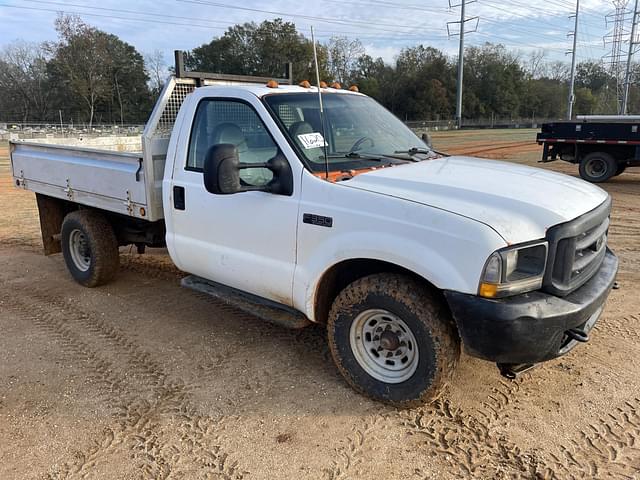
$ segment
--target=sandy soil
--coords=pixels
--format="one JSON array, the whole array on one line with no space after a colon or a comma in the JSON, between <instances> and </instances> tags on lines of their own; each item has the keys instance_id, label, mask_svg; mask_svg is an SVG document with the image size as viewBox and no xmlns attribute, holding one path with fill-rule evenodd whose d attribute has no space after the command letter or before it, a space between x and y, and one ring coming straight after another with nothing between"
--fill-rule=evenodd
<instances>
[{"instance_id":1,"label":"sandy soil","mask_svg":"<svg viewBox=\"0 0 640 480\"><path fill-rule=\"evenodd\" d=\"M464 356L454 382L441 401L415 410L398 411L369 401L352 392L332 365L320 326L294 332L275 327L178 286L179 275L162 251L143 256L123 251L121 277L112 285L88 291L70 280L60 256L46 258L39 253L38 223L33 195L12 187L5 146L0 146L0 356L0 479L45 478L377 479L640 478L640 300L633 288L639 283L640 174L627 173L604 185L615 199L610 243L621 257L620 289L613 292L591 342L563 358L547 363L512 382L501 378L494 365ZM474 154L534 164L540 155L532 131L447 133L435 135L436 147L458 153ZM575 174L575 166L556 163L544 167Z\"/></svg>"}]
</instances>

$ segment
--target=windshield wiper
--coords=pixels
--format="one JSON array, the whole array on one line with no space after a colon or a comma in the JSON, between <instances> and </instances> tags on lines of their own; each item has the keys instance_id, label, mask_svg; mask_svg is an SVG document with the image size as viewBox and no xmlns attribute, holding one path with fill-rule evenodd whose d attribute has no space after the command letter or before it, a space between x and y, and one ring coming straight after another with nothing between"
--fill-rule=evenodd
<instances>
[{"instance_id":1,"label":"windshield wiper","mask_svg":"<svg viewBox=\"0 0 640 480\"><path fill-rule=\"evenodd\" d=\"M422 154L430 154L434 151L432 150L427 148L415 147L410 148L410 149L402 151L396 151L393 153L400 154L407 154L411 155Z\"/></svg>"},{"instance_id":2,"label":"windshield wiper","mask_svg":"<svg viewBox=\"0 0 640 480\"><path fill-rule=\"evenodd\" d=\"M330 159L342 158L357 159L361 159L370 161L381 162L391 159L392 160L396 160L416 162L417 160L411 157L397 155L395 154L373 154L353 152L349 152L342 154L332 154L327 157ZM323 160L325 156L320 156L319 159Z\"/></svg>"},{"instance_id":3,"label":"windshield wiper","mask_svg":"<svg viewBox=\"0 0 640 480\"><path fill-rule=\"evenodd\" d=\"M438 151L433 149L418 147L413 147L405 151L396 151L395 154L407 154L412 156L418 154L425 154L427 155L434 154L443 156L448 157L449 155Z\"/></svg>"},{"instance_id":4,"label":"windshield wiper","mask_svg":"<svg viewBox=\"0 0 640 480\"><path fill-rule=\"evenodd\" d=\"M357 152L349 152L342 154L332 154L328 155L328 159L344 158L357 159L363 159L367 160L378 161L378 162L382 161L385 156L377 155L361 154ZM323 154L318 158L324 159Z\"/></svg>"}]
</instances>

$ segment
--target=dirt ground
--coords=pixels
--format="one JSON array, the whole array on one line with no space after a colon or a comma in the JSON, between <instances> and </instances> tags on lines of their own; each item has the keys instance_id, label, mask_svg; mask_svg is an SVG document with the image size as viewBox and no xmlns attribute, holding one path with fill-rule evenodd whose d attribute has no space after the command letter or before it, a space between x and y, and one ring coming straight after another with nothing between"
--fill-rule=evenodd
<instances>
[{"instance_id":1,"label":"dirt ground","mask_svg":"<svg viewBox=\"0 0 640 480\"><path fill-rule=\"evenodd\" d=\"M71 281L60 256L42 257L34 195L12 187L5 144L0 149L0 479L46 478L323 479L586 478L640 479L640 298L634 290L638 286L640 255L640 171L623 174L603 186L615 197L610 242L621 258L620 289L613 291L606 310L589 343L510 382L502 378L493 364L463 356L455 381L440 401L417 409L400 411L374 403L352 392L332 365L321 327L296 332L281 329L179 287L179 275L161 250L145 256L123 252L121 277L111 285L89 291ZM433 136L437 149L503 159L534 165L541 154L532 130L440 133ZM575 175L576 167L556 162L545 167Z\"/></svg>"}]
</instances>

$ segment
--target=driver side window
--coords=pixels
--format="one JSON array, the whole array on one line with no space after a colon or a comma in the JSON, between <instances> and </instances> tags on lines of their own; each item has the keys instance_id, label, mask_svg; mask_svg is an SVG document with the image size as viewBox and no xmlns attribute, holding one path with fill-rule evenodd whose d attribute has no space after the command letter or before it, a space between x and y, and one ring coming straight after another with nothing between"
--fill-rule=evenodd
<instances>
[{"instance_id":1,"label":"driver side window","mask_svg":"<svg viewBox=\"0 0 640 480\"><path fill-rule=\"evenodd\" d=\"M238 101L217 99L205 99L198 105L191 133L186 169L201 172L203 168L205 158L210 148L219 144L231 144L237 147L240 163L265 163L277 154L278 148L261 120L253 108L247 104ZM268 169L262 168L244 169L240 171L240 178L246 185L255 186L263 186L269 183L273 178L273 173Z\"/></svg>"}]
</instances>

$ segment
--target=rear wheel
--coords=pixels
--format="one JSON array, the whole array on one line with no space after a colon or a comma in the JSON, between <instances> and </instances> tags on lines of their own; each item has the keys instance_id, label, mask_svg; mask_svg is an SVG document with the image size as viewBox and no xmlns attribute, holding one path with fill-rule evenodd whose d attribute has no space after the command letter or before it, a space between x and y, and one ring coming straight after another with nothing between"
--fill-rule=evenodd
<instances>
[{"instance_id":1,"label":"rear wheel","mask_svg":"<svg viewBox=\"0 0 640 480\"><path fill-rule=\"evenodd\" d=\"M598 183L606 181L615 175L619 168L617 162L610 154L603 152L592 152L585 156L580 163L579 170L580 175L583 179L593 183Z\"/></svg>"},{"instance_id":2,"label":"rear wheel","mask_svg":"<svg viewBox=\"0 0 640 480\"><path fill-rule=\"evenodd\" d=\"M437 398L452 376L460 354L460 343L449 312L440 300L423 285L407 276L394 274L377 274L360 279L345 288L335 300L329 316L328 335L331 352L338 369L353 388L375 400L401 407L418 405Z\"/></svg>"},{"instance_id":3,"label":"rear wheel","mask_svg":"<svg viewBox=\"0 0 640 480\"><path fill-rule=\"evenodd\" d=\"M61 239L63 254L67 268L75 280L80 284L87 287L95 287L107 283L113 279L117 273L119 266L118 242L112 227L103 215L98 212L87 210L78 210L68 214L63 221Z\"/></svg>"}]
</instances>

